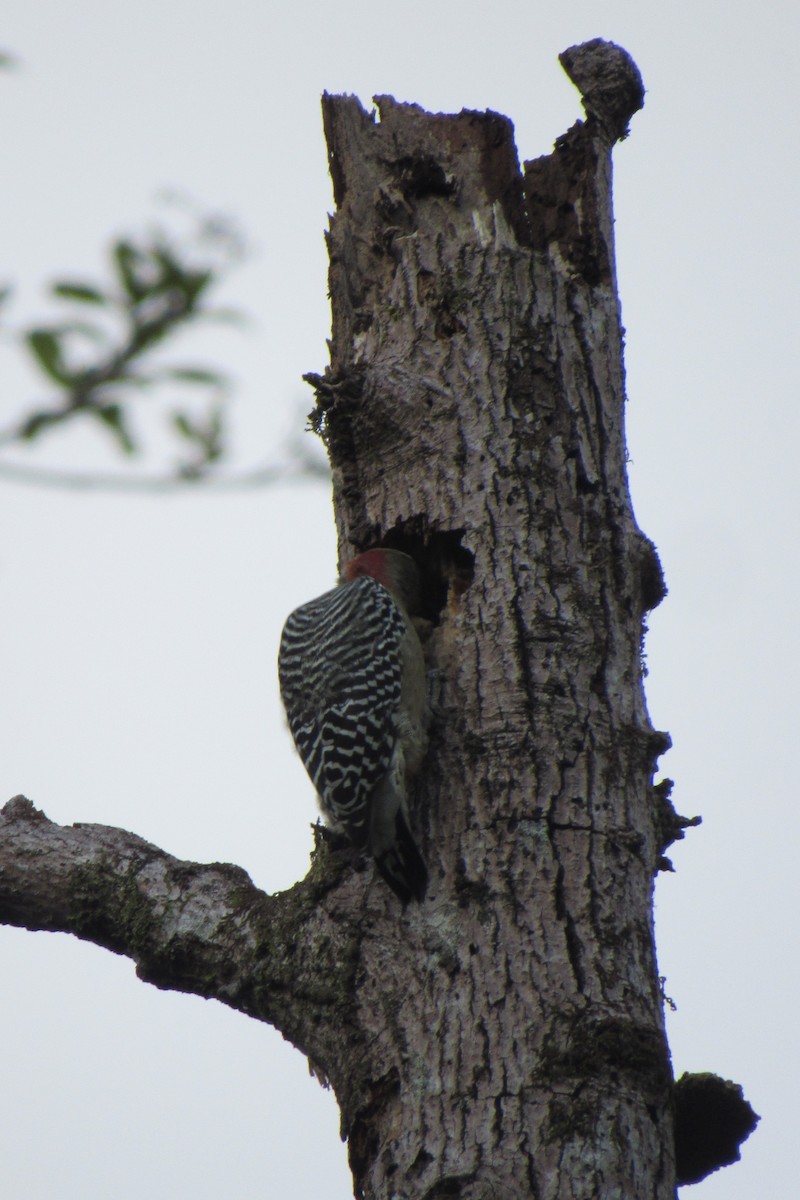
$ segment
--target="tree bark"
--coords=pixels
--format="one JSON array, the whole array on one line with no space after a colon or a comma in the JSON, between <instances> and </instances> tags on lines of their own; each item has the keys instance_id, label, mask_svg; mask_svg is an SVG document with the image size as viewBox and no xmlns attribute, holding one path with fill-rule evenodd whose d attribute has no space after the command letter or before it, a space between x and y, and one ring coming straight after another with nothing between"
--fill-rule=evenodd
<instances>
[{"instance_id":1,"label":"tree bark","mask_svg":"<svg viewBox=\"0 0 800 1200\"><path fill-rule=\"evenodd\" d=\"M0 920L29 927L67 930L133 957L142 977L161 986L199 992L274 1024L309 1057L339 1098L356 1194L373 1200L663 1198L675 1196L671 1074L653 935L653 882L667 846L687 823L671 810L668 782L653 786L655 763L670 741L649 723L642 684L643 617L665 594L657 554L634 520L626 477L622 335L614 265L610 151L643 99L641 78L624 50L594 41L564 53L562 63L583 94L586 117L558 140L553 154L518 167L510 121L494 113L431 114L382 96L378 120L351 97L324 97L323 110L337 210L329 235L333 328L330 368L316 377L316 424L330 451L341 557L381 543L407 550L421 567L425 587L426 649L440 692L428 758L412 794L412 820L431 875L426 901L403 908L363 857L338 848L319 830L311 874L288 893L265 897L238 867L185 865L129 834L92 825L60 830L20 798L7 805L0 831Z\"/></svg>"},{"instance_id":2,"label":"tree bark","mask_svg":"<svg viewBox=\"0 0 800 1200\"><path fill-rule=\"evenodd\" d=\"M652 729L645 708L641 664L644 613L664 594L657 555L634 521L626 477L622 335L615 278L610 149L643 99L641 81L631 60L614 46L593 42L561 57L584 93L588 119L560 138L552 155L518 168L510 121L491 112L432 115L382 96L378 122L352 98L325 98L324 114L337 207L330 234L333 333L330 371L318 384L319 422L331 452L341 553L383 542L409 550L426 569L434 629L429 650L446 683L440 723L416 804L432 877L429 904L361 943L360 1023L368 1030L367 1104L344 1105L356 1182L368 1196L569 1197L674 1195L669 1069L652 927L653 879L664 849L663 806L652 787L654 764L669 740Z\"/></svg>"}]
</instances>

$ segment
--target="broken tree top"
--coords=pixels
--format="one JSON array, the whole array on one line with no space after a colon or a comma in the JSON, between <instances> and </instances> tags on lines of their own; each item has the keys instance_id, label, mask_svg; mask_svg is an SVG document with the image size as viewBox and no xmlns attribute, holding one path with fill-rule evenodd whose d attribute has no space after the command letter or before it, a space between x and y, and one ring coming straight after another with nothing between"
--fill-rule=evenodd
<instances>
[{"instance_id":1,"label":"broken tree top","mask_svg":"<svg viewBox=\"0 0 800 1200\"><path fill-rule=\"evenodd\" d=\"M610 160L613 143L626 136L630 118L643 104L644 89L638 69L626 51L612 43L597 39L565 50L559 59L566 73L581 93L586 118L555 139L554 152L520 165L511 119L494 112L430 113L415 105L399 103L390 96L375 97L380 121L353 96L323 96L323 114L336 209L329 236L333 330L331 365L325 377L308 376L317 393L320 429L329 424L325 417L353 380L353 349L361 366L373 358L371 346L383 320L372 302L377 291L386 290L384 317L408 311L391 289L401 286L395 271L400 256L422 255L423 229L432 228L430 212L421 223L419 204L447 209L440 232L454 248L493 241L555 256L590 287L616 290ZM430 302L426 314L436 318L430 334L437 339L459 324ZM413 274L425 281L445 266L420 261ZM395 348L402 346L395 325L385 336ZM419 294L416 315L422 321L425 296Z\"/></svg>"}]
</instances>

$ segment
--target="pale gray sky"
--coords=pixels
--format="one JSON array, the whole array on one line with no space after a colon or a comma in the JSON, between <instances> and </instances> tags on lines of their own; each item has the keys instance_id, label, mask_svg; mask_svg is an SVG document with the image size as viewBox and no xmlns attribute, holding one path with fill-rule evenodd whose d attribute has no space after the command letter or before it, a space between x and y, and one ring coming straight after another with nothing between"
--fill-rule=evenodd
<instances>
[{"instance_id":1,"label":"pale gray sky","mask_svg":"<svg viewBox=\"0 0 800 1200\"><path fill-rule=\"evenodd\" d=\"M300 374L324 368L329 321L323 229L332 204L319 109L321 90L391 94L441 111L491 107L514 119L521 157L539 156L580 114L579 98L556 63L560 50L596 35L620 42L638 61L648 92L629 139L615 150L618 269L627 339L631 481L638 521L659 546L671 594L650 621L648 698L653 719L676 743L661 765L676 782L675 807L705 822L673 850L677 874L661 878L656 893L660 967L679 1010L668 1019L676 1072L708 1069L740 1082L763 1121L738 1164L692 1190L697 1200L738 1200L794 1194L797 1055L795 1025L798 819L793 755L798 713L798 521L797 251L796 4L487 2L409 0L402 6L178 0L5 0L2 36L23 66L1 76L4 185L0 199L0 265L20 287L14 321L47 314L42 285L56 274L95 274L110 236L142 227L160 190L174 187L240 219L256 251L225 292L254 316L250 332L198 336L193 350L237 374L237 460L260 462L312 400ZM336 560L328 489L319 483L227 497L134 497L60 494L0 483L0 728L4 729L0 799L23 791L53 819L123 825L185 859L237 861L268 891L288 886L306 871L314 798L282 724L275 673L276 642L287 611L332 583ZM212 1003L139 984L128 961L62 936L0 930L3 1085L0 1101L0 1164L8 1200L313 1197L346 1200L351 1188L333 1100L308 1075L304 1059L270 1030ZM53 437L31 461L119 467L93 436ZM2 421L41 390L2 344Z\"/></svg>"}]
</instances>

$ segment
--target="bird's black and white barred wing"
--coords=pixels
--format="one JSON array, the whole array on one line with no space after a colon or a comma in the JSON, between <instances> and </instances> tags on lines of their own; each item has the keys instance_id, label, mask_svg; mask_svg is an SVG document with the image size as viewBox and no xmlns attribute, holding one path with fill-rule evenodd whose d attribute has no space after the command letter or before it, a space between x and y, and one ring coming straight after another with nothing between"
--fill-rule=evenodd
<instances>
[{"instance_id":1,"label":"bird's black and white barred wing","mask_svg":"<svg viewBox=\"0 0 800 1200\"><path fill-rule=\"evenodd\" d=\"M322 810L356 845L365 846L369 833L370 799L389 769L397 736L396 718L401 698L402 672L399 648L405 633L404 619L387 589L370 577L362 577L297 608L287 619L282 636L279 657L280 688L296 747L320 798Z\"/></svg>"}]
</instances>

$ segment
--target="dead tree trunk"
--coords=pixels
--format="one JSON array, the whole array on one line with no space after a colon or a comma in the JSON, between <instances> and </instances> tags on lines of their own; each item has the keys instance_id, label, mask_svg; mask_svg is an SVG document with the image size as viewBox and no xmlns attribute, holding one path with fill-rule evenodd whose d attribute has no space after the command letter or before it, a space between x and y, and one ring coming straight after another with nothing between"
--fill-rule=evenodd
<instances>
[{"instance_id":1,"label":"dead tree trunk","mask_svg":"<svg viewBox=\"0 0 800 1200\"><path fill-rule=\"evenodd\" d=\"M622 334L615 279L610 150L643 100L641 79L624 51L596 41L564 53L562 63L583 94L587 117L558 140L553 154L519 168L509 121L493 113L433 115L382 97L379 122L350 97L325 97L324 114L337 207L330 234L333 329L330 369L316 377L317 423L330 451L341 556L383 543L412 553L424 574L429 657L441 686L431 750L414 792L412 819L431 874L426 902L403 908L368 863L319 839L311 874L287 894L266 897L236 868L180 863L129 834L92 825L59 829L21 800L6 807L0 831L0 919L32 928L65 929L131 956L145 980L213 997L278 1027L333 1085L340 1104L357 1196L391 1200L587 1200L610 1195L664 1200L675 1195L671 1073L653 939L652 886L666 846L683 832L653 769L669 738L650 726L641 682L643 618L665 591L655 550L635 524L626 479Z\"/></svg>"},{"instance_id":2,"label":"dead tree trunk","mask_svg":"<svg viewBox=\"0 0 800 1200\"><path fill-rule=\"evenodd\" d=\"M368 1196L673 1196L668 1056L652 929L652 889L664 842L652 780L655 761L669 742L647 720L641 669L643 614L660 600L664 589L655 550L635 525L626 478L622 336L615 277L611 193L611 148L642 101L641 80L624 52L598 43L563 55L564 66L584 92L588 117L560 139L553 154L519 169L510 121L489 112L438 116L380 97L378 122L352 98L325 98L324 112L337 209L330 235L333 334L330 371L317 385L322 427L333 465L341 553L383 542L409 550L427 569L432 659L445 679L441 717L416 806L432 878L430 902L361 941L357 1012L368 1049L365 1075L345 1112L356 1182Z\"/></svg>"}]
</instances>

